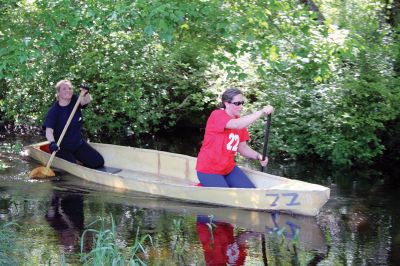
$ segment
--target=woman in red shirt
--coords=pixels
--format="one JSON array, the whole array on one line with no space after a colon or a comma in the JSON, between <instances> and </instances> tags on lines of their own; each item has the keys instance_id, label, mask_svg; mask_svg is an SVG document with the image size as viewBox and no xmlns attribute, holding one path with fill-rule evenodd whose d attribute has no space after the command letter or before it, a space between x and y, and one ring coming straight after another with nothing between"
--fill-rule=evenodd
<instances>
[{"instance_id":1,"label":"woman in red shirt","mask_svg":"<svg viewBox=\"0 0 400 266\"><path fill-rule=\"evenodd\" d=\"M246 116L240 117L244 103L244 97L242 92L238 89L234 88L230 88L223 93L219 109L213 111L208 119L202 146L198 155L196 168L198 177L201 184L208 187L230 187L251 188L255 187L249 179L240 168L235 165L234 159L236 152L247 158L259 160L264 167L268 162L268 157L262 162L262 155L255 151L246 144L250 137L246 128L251 124L264 115L272 114L274 110L272 106L268 105L260 110Z\"/></svg>"}]
</instances>

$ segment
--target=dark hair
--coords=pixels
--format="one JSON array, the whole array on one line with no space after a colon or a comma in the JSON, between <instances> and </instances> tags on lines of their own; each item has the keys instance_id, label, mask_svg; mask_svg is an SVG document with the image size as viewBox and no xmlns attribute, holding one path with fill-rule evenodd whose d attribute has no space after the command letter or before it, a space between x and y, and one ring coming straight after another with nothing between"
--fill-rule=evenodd
<instances>
[{"instance_id":1,"label":"dark hair","mask_svg":"<svg viewBox=\"0 0 400 266\"><path fill-rule=\"evenodd\" d=\"M230 88L226 90L225 90L222 95L221 98L221 102L220 102L218 107L221 108L225 109L225 107L224 103L227 102L231 102L235 96L241 94L243 95L242 91L236 88Z\"/></svg>"}]
</instances>

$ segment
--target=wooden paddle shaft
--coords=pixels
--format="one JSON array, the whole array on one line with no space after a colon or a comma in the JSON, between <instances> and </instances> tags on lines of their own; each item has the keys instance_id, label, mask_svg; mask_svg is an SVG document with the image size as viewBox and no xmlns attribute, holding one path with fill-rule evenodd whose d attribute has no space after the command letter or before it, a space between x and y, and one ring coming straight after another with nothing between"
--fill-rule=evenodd
<instances>
[{"instance_id":1,"label":"wooden paddle shaft","mask_svg":"<svg viewBox=\"0 0 400 266\"><path fill-rule=\"evenodd\" d=\"M79 105L84 94L85 93L81 91L81 92L73 109L68 119L58 140L57 145L59 147L68 128L72 120L73 116L74 116ZM51 156L46 166L46 168L50 168L50 166L54 158L57 151L54 151Z\"/></svg>"},{"instance_id":2,"label":"wooden paddle shaft","mask_svg":"<svg viewBox=\"0 0 400 266\"><path fill-rule=\"evenodd\" d=\"M262 161L264 161L267 155L268 150L269 134L271 123L271 114L269 114L267 120L266 127L265 127L264 144L262 157ZM262 165L260 170L263 172L264 170L264 165L263 167Z\"/></svg>"}]
</instances>

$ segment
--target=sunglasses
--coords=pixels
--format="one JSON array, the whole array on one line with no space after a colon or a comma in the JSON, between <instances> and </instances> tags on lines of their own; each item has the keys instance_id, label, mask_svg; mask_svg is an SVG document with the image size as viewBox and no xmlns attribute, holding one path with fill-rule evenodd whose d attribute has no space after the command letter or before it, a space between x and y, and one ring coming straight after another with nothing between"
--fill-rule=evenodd
<instances>
[{"instance_id":1,"label":"sunglasses","mask_svg":"<svg viewBox=\"0 0 400 266\"><path fill-rule=\"evenodd\" d=\"M233 104L237 106L244 105L245 102L243 101L239 101L235 102L229 102L229 103Z\"/></svg>"}]
</instances>

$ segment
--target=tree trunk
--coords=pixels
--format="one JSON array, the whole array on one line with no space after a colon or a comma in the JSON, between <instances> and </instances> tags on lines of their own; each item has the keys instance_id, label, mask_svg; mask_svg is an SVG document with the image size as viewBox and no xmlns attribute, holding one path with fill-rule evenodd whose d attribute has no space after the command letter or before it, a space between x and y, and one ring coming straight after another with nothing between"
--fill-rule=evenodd
<instances>
[{"instance_id":1,"label":"tree trunk","mask_svg":"<svg viewBox=\"0 0 400 266\"><path fill-rule=\"evenodd\" d=\"M311 0L300 0L301 3L309 7L311 11L312 11L318 14L318 19L322 25L324 23L325 19L323 15L320 11L317 5Z\"/></svg>"},{"instance_id":2,"label":"tree trunk","mask_svg":"<svg viewBox=\"0 0 400 266\"><path fill-rule=\"evenodd\" d=\"M394 28L395 28L399 25L400 19L399 15L400 5L400 0L394 0L392 1L388 0L386 1L387 17L387 23L388 23ZM393 3L390 3L391 2Z\"/></svg>"}]
</instances>

